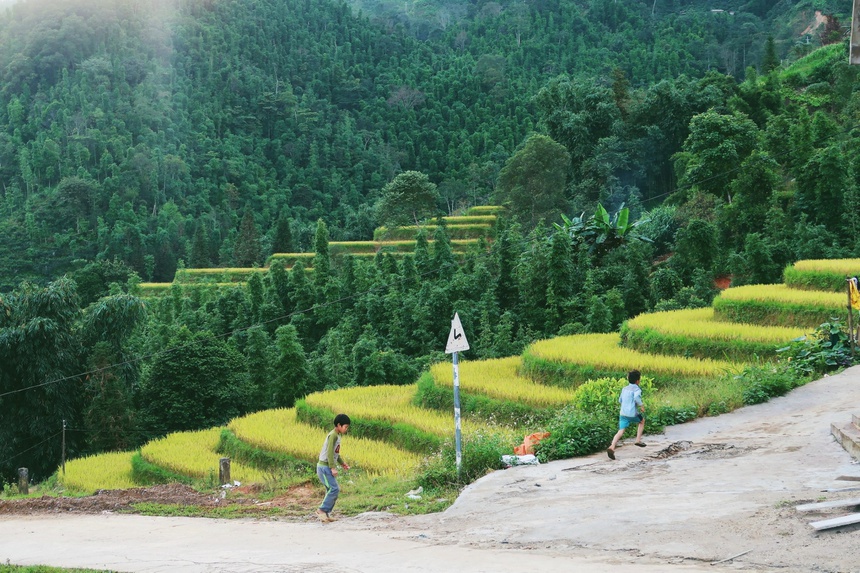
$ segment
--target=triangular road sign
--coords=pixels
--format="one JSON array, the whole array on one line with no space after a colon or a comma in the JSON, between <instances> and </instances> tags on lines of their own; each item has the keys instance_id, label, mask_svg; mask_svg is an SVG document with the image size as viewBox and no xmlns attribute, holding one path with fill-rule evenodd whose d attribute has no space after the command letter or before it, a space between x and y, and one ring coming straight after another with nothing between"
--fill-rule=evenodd
<instances>
[{"instance_id":1,"label":"triangular road sign","mask_svg":"<svg viewBox=\"0 0 860 573\"><path fill-rule=\"evenodd\" d=\"M469 345L458 314L456 312L453 320L446 347L445 352L447 354L469 350Z\"/></svg>"}]
</instances>

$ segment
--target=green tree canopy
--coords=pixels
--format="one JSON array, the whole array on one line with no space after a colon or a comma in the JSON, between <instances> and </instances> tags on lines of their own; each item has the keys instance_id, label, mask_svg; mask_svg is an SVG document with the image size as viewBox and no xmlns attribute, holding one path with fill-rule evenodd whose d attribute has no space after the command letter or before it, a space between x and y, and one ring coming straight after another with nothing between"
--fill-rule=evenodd
<instances>
[{"instance_id":1,"label":"green tree canopy","mask_svg":"<svg viewBox=\"0 0 860 573\"><path fill-rule=\"evenodd\" d=\"M545 135L536 134L529 137L523 145L505 164L499 176L496 192L497 200L508 207L512 217L528 229L534 228L540 220L554 221L566 210L565 190L570 155L564 147Z\"/></svg>"},{"instance_id":2,"label":"green tree canopy","mask_svg":"<svg viewBox=\"0 0 860 573\"><path fill-rule=\"evenodd\" d=\"M233 346L205 331L193 333L183 325L168 339L168 348L153 362L143 379L138 397L143 423L152 436L163 435L170 432L200 429L219 425L245 413L250 397L244 358Z\"/></svg>"},{"instance_id":3,"label":"green tree canopy","mask_svg":"<svg viewBox=\"0 0 860 573\"><path fill-rule=\"evenodd\" d=\"M308 393L309 373L307 359L296 329L293 325L289 324L278 328L275 335L276 339L277 357L273 367L273 375L271 385L271 392L273 404L277 407L291 407L297 399L302 397Z\"/></svg>"},{"instance_id":4,"label":"green tree canopy","mask_svg":"<svg viewBox=\"0 0 860 573\"><path fill-rule=\"evenodd\" d=\"M684 144L683 152L675 155L676 169L681 169L680 184L709 192L719 197L730 198L730 184L735 177L736 169L752 152L755 148L758 132L756 124L743 114L726 115L711 110L693 117L690 123L690 133Z\"/></svg>"},{"instance_id":5,"label":"green tree canopy","mask_svg":"<svg viewBox=\"0 0 860 573\"><path fill-rule=\"evenodd\" d=\"M436 185L430 181L426 174L415 171L407 171L399 174L382 189L382 196L377 206L377 216L380 223L389 226L419 224L422 220L435 214L437 210L438 193Z\"/></svg>"}]
</instances>

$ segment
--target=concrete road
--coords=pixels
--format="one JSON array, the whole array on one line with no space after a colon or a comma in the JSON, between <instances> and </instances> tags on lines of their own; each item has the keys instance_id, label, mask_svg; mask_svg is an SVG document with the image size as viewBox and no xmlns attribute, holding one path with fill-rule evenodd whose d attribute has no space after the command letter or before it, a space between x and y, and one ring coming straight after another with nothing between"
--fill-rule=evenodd
<instances>
[{"instance_id":1,"label":"concrete road","mask_svg":"<svg viewBox=\"0 0 860 573\"><path fill-rule=\"evenodd\" d=\"M625 561L603 556L579 557L554 552L551 547L534 550L495 548L480 549L454 543L434 543L431 536L413 530L404 531L387 524L384 530L361 530L362 520L354 520L347 526L257 521L107 515L101 516L71 516L30 518L0 521L1 558L16 564L45 564L68 567L88 567L118 571L151 572L227 573L300 572L332 573L459 572L467 573L559 571L611 572ZM656 573L667 570L660 562L637 565L637 571ZM680 572L699 572L707 569L682 565L671 569Z\"/></svg>"}]
</instances>

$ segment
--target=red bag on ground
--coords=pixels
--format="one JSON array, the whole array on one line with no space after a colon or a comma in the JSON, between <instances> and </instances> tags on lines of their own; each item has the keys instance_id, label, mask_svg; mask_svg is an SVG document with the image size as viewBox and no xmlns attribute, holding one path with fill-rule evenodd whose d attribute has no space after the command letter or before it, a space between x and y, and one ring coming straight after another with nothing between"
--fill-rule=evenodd
<instances>
[{"instance_id":1,"label":"red bag on ground","mask_svg":"<svg viewBox=\"0 0 860 573\"><path fill-rule=\"evenodd\" d=\"M544 439L550 436L550 432L544 432L542 433L535 433L525 436L523 444L515 447L513 452L517 455L521 455L534 454L534 446Z\"/></svg>"}]
</instances>

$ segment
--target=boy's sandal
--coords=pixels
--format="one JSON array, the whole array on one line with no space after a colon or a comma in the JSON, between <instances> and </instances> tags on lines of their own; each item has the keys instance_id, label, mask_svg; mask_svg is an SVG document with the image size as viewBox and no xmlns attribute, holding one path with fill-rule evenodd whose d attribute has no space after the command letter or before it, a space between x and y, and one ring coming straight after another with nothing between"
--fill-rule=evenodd
<instances>
[{"instance_id":1,"label":"boy's sandal","mask_svg":"<svg viewBox=\"0 0 860 573\"><path fill-rule=\"evenodd\" d=\"M615 460L615 458L616 460L614 451L612 448L608 448L610 449L607 449L607 454L610 459Z\"/></svg>"},{"instance_id":2,"label":"boy's sandal","mask_svg":"<svg viewBox=\"0 0 860 573\"><path fill-rule=\"evenodd\" d=\"M646 447L647 445L645 443L639 442L635 442L634 445L641 447Z\"/></svg>"}]
</instances>

